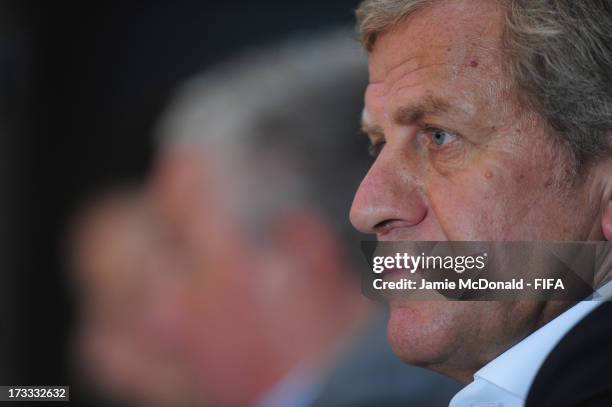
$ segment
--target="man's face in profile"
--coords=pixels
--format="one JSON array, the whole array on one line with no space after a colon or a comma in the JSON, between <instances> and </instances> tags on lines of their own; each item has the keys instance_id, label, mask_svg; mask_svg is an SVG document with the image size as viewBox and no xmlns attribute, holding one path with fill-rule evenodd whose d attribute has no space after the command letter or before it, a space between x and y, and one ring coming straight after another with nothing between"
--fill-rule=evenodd
<instances>
[{"instance_id":1,"label":"man's face in profile","mask_svg":"<svg viewBox=\"0 0 612 407\"><path fill-rule=\"evenodd\" d=\"M504 68L507 56L502 51L504 10L497 2L456 1L439 3L418 11L392 29L379 36L370 55L370 82L366 92L363 122L378 156L356 194L350 219L360 231L376 234L379 240L601 240L601 225L596 222L598 203L591 181L573 178L569 153L549 134L540 115L518 101L517 90ZM391 302L390 338L396 353L409 362L428 366L459 378L470 377L464 371L478 368L535 329L545 318L541 304L529 303L412 302L398 300Z\"/></svg>"}]
</instances>

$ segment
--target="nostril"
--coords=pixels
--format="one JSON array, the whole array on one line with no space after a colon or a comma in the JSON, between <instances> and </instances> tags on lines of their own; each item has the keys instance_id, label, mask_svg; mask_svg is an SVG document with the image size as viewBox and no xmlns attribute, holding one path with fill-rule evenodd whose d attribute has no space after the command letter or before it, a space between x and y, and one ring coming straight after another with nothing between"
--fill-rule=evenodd
<instances>
[{"instance_id":1,"label":"nostril","mask_svg":"<svg viewBox=\"0 0 612 407\"><path fill-rule=\"evenodd\" d=\"M392 229L397 228L414 226L414 223L399 219L387 219L380 222L374 226L374 229L377 234L383 234L387 232Z\"/></svg>"},{"instance_id":2,"label":"nostril","mask_svg":"<svg viewBox=\"0 0 612 407\"><path fill-rule=\"evenodd\" d=\"M421 223L426 215L427 211L425 210L420 213L416 216L411 219L404 219L392 218L386 219L376 224L373 228L374 232L380 235L382 235L394 229L399 228L406 228L413 227Z\"/></svg>"},{"instance_id":3,"label":"nostril","mask_svg":"<svg viewBox=\"0 0 612 407\"><path fill-rule=\"evenodd\" d=\"M380 233L384 231L389 229L390 225L394 222L398 221L398 219L388 219L380 222L375 225L373 229L378 233Z\"/></svg>"}]
</instances>

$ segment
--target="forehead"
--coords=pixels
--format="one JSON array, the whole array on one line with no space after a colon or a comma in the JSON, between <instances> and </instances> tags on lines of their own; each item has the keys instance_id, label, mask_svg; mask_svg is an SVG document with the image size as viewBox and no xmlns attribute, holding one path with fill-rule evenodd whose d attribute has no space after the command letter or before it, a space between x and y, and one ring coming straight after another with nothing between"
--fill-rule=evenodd
<instances>
[{"instance_id":1,"label":"forehead","mask_svg":"<svg viewBox=\"0 0 612 407\"><path fill-rule=\"evenodd\" d=\"M489 94L501 86L502 78L502 34L504 18L504 8L496 1L458 0L453 1L440 1L417 11L391 29L380 35L370 56L370 89L377 95L388 95L412 88L418 88L428 84L437 89L455 90L461 93L473 93L477 92ZM466 94L458 96L467 100ZM449 92L456 96L458 92ZM480 95L486 97L491 95Z\"/></svg>"}]
</instances>

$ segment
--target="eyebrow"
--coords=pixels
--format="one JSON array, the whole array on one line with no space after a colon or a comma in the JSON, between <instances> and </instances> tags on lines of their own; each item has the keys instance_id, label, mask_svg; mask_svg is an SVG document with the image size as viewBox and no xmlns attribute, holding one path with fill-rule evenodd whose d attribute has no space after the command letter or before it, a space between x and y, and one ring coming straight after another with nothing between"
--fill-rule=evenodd
<instances>
[{"instance_id":1,"label":"eyebrow","mask_svg":"<svg viewBox=\"0 0 612 407\"><path fill-rule=\"evenodd\" d=\"M394 113L393 118L394 122L401 125L411 125L423 119L424 116L445 113L452 111L451 105L446 100L430 95L429 95L412 104L405 105L400 108ZM361 131L367 135L374 138L383 137L384 133L382 127L368 119L367 111L364 109L361 120Z\"/></svg>"},{"instance_id":2,"label":"eyebrow","mask_svg":"<svg viewBox=\"0 0 612 407\"><path fill-rule=\"evenodd\" d=\"M417 102L413 104L405 105L398 109L393 115L393 119L397 124L406 125L410 125L423 119L423 116L444 113L448 113L451 109L450 105L446 100L430 95L428 95Z\"/></svg>"}]
</instances>

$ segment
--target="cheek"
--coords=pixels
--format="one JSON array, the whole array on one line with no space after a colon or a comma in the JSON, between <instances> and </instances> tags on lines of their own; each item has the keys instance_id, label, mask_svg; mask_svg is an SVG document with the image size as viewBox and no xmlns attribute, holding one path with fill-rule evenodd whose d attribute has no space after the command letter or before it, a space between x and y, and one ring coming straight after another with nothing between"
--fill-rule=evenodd
<instances>
[{"instance_id":1,"label":"cheek","mask_svg":"<svg viewBox=\"0 0 612 407\"><path fill-rule=\"evenodd\" d=\"M449 240L512 240L520 237L529 225L524 222L526 216L533 206L533 201L537 199L537 180L507 165L494 165L489 163L465 170L450 179L439 177L429 183L428 194L432 211Z\"/></svg>"},{"instance_id":2,"label":"cheek","mask_svg":"<svg viewBox=\"0 0 612 407\"><path fill-rule=\"evenodd\" d=\"M452 182L444 181L433 183L429 189L430 208L440 227L444 232L448 240L486 240L490 237L492 232L491 227L493 220L499 218L497 206L493 203L496 192L482 182L476 182L472 179L464 180L456 179Z\"/></svg>"}]
</instances>

